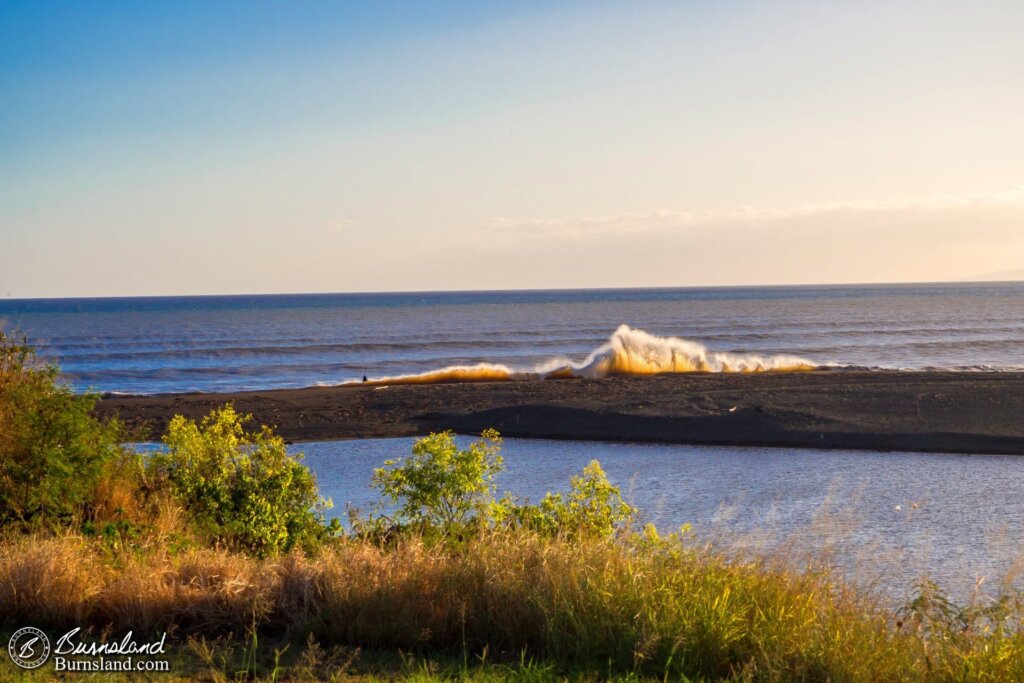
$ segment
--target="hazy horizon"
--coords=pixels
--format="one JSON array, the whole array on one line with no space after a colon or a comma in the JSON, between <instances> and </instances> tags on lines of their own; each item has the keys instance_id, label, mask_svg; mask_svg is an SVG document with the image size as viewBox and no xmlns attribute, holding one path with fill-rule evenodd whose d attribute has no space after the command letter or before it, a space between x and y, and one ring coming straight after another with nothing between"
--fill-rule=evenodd
<instances>
[{"instance_id":1,"label":"hazy horizon","mask_svg":"<svg viewBox=\"0 0 1024 683\"><path fill-rule=\"evenodd\" d=\"M6 94L0 125L0 297L12 298L907 283L1024 278L1024 90L1015 86L1023 64L1024 4L910 1L826 6L810 2L617 3L388 3L360 6L313 3L288 10L271 3L139 3L126 8L58 3L6 3L0 10L0 86Z\"/></svg>"},{"instance_id":2,"label":"hazy horizon","mask_svg":"<svg viewBox=\"0 0 1024 683\"><path fill-rule=\"evenodd\" d=\"M1024 283L1024 272L1007 271L1007 277L1000 279L973 279L890 282L842 282L749 284L707 285L634 286L614 287L530 287L499 289L368 290L245 292L206 292L187 294L136 294L85 296L70 295L66 296L19 297L0 295L0 301L58 300L69 299L122 299L147 298L255 297L294 296L371 295L466 294L480 293L493 294L501 293L626 291L723 289L794 288L869 287L906 287L940 285L1003 284Z\"/></svg>"}]
</instances>

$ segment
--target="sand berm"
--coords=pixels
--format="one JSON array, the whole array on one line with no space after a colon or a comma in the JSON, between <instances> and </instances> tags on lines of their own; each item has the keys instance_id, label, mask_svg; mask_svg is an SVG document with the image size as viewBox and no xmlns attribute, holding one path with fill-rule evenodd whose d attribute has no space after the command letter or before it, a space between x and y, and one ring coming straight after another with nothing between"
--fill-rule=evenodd
<instances>
[{"instance_id":1,"label":"sand berm","mask_svg":"<svg viewBox=\"0 0 1024 683\"><path fill-rule=\"evenodd\" d=\"M947 452L989 454L1024 454L1024 372L815 371L811 372L738 374L692 373L637 377L379 386L316 387L230 393L202 393L103 397L95 409L102 416L116 415L158 439L173 414L197 418L226 401L293 441L410 436L448 429L471 434L493 426L505 436L581 440Z\"/></svg>"}]
</instances>

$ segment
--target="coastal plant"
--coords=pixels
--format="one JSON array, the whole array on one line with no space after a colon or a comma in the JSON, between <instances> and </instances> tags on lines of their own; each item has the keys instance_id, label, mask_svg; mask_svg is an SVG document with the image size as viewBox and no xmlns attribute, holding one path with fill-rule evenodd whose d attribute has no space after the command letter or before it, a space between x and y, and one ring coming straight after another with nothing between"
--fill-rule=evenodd
<instances>
[{"instance_id":1,"label":"coastal plant","mask_svg":"<svg viewBox=\"0 0 1024 683\"><path fill-rule=\"evenodd\" d=\"M23 528L56 528L79 521L95 498L95 488L112 462L128 456L123 445L124 431L117 421L104 422L91 415L97 396L90 394L75 394L71 388L59 381L57 368L38 359L30 347L0 333L0 525L15 524Z\"/></svg>"},{"instance_id":2,"label":"coastal plant","mask_svg":"<svg viewBox=\"0 0 1024 683\"><path fill-rule=\"evenodd\" d=\"M371 485L388 501L397 507L394 520L401 526L434 530L446 533L465 530L473 524L487 524L496 514L501 515L494 497L496 488L494 477L503 469L503 460L500 454L501 438L497 431L488 429L465 449L459 449L451 431L431 434L413 444L411 455L401 460L385 460L384 467L374 470Z\"/></svg>"},{"instance_id":3,"label":"coastal plant","mask_svg":"<svg viewBox=\"0 0 1024 683\"><path fill-rule=\"evenodd\" d=\"M258 633L261 644L290 633L295 651L311 637L326 648L360 649L368 653L406 653L421 661L448 653L505 666L518 661L537 661L560 678L602 679L617 676L659 680L858 681L1020 681L1024 675L1023 606L1018 596L1009 592L965 620L953 618L937 594L901 611L855 590L827 570L801 570L766 560L738 560L681 537L656 543L634 542L636 534L625 534L614 544L595 538L547 536L524 528L499 527L475 535L458 545L435 543L411 533L386 546L351 537L339 539L314 558L297 551L264 559L223 549L192 548L177 554L157 552L128 558L112 556L79 536L17 537L0 540L0 627L14 629L28 620L39 626L90 626L94 632L171 632L171 645L181 645L184 633L242 648ZM390 679L386 668L370 672Z\"/></svg>"},{"instance_id":4,"label":"coastal plant","mask_svg":"<svg viewBox=\"0 0 1024 683\"><path fill-rule=\"evenodd\" d=\"M413 446L411 456L401 460L389 460L373 473L372 484L384 497L381 506L387 502L397 509L392 517L353 518L353 528L358 536L381 537L389 531L413 529L423 533L462 538L468 533L496 527L524 527L541 534L574 537L610 537L617 531L627 529L637 517L637 511L623 500L620 489L611 483L597 460L591 461L580 474L571 478L568 493L549 493L536 505L520 501L510 493L496 499L495 477L503 470L500 434L491 428L465 449L459 449L452 432L435 433L418 440Z\"/></svg>"},{"instance_id":5,"label":"coastal plant","mask_svg":"<svg viewBox=\"0 0 1024 683\"><path fill-rule=\"evenodd\" d=\"M163 438L167 451L152 454L147 464L148 474L160 485L165 482L188 515L194 530L212 544L260 556L271 555L298 547L313 551L325 539L340 530L337 519L326 524L325 513L332 504L320 497L314 475L301 461L302 456L289 454L282 438L265 426L254 432L247 431L244 426L252 417L238 414L230 404L213 411L199 423L179 415L172 419Z\"/></svg>"},{"instance_id":6,"label":"coastal plant","mask_svg":"<svg viewBox=\"0 0 1024 683\"><path fill-rule=\"evenodd\" d=\"M619 487L610 483L598 460L592 460L583 470L581 474L570 478L570 490L568 494L548 492L537 506L521 505L514 508L514 517L527 526L543 533L571 536L610 537L618 531L625 530L638 518L638 511L623 500Z\"/></svg>"}]
</instances>

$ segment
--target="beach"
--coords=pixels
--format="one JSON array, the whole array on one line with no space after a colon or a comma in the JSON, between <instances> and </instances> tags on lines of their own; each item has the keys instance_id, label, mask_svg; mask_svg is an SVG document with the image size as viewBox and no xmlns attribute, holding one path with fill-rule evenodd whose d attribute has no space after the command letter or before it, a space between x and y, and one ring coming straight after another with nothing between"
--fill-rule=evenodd
<instances>
[{"instance_id":1,"label":"beach","mask_svg":"<svg viewBox=\"0 0 1024 683\"><path fill-rule=\"evenodd\" d=\"M175 414L199 419L217 405L230 403L293 442L422 435L447 429L474 435L491 426L506 436L554 439L747 446L766 446L1024 455L1024 372L817 371L788 373L686 373L639 377L368 386L331 386L225 393L188 393L141 396L104 395L95 408L100 416L116 416L145 431L144 438L157 439Z\"/></svg>"}]
</instances>

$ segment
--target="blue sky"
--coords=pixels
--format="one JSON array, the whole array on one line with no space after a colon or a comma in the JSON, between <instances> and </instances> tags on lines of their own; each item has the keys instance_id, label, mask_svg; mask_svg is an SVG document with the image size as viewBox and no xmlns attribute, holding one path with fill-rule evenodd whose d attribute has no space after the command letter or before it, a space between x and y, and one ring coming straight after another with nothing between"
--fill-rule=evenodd
<instances>
[{"instance_id":1,"label":"blue sky","mask_svg":"<svg viewBox=\"0 0 1024 683\"><path fill-rule=\"evenodd\" d=\"M0 25L0 296L41 296L806 283L958 279L1024 268L1024 55L1024 5L1012 2L937 2L512 3L1 3Z\"/></svg>"},{"instance_id":2,"label":"blue sky","mask_svg":"<svg viewBox=\"0 0 1024 683\"><path fill-rule=\"evenodd\" d=\"M0 88L11 97L0 113L0 143L5 151L5 170L30 170L53 159L94 152L92 147L127 138L171 145L183 138L207 137L221 144L236 143L239 136L286 134L348 114L337 100L345 95L338 81L388 97L377 63L365 58L367 52L386 61L389 50L404 50L411 42L500 21L513 12L494 3L365 3L305 2L301 4L256 2L138 2L82 3L26 2L2 4L0 28ZM359 118L369 125L373 115L388 116L387 102L381 102L379 111L359 111ZM326 66L338 76L329 83L317 82ZM519 3L514 12L529 13L530 3Z\"/></svg>"}]
</instances>

